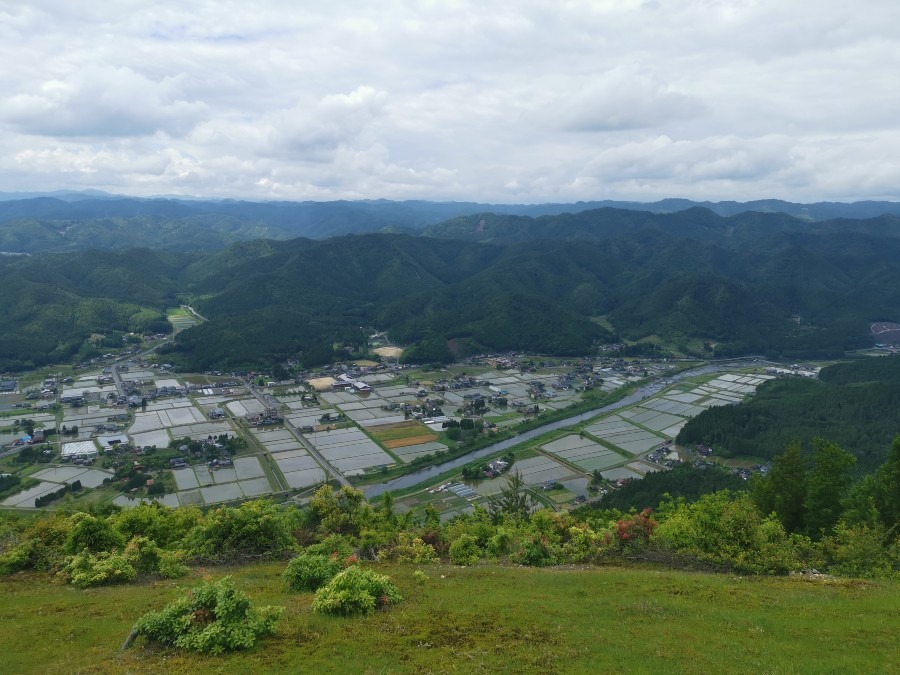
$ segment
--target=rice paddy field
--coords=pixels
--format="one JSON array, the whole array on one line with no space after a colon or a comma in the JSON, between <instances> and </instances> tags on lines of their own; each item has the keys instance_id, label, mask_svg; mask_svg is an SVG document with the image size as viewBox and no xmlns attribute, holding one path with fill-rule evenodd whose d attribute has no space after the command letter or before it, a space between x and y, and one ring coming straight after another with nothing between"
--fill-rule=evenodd
<instances>
[{"instance_id":1,"label":"rice paddy field","mask_svg":"<svg viewBox=\"0 0 900 675\"><path fill-rule=\"evenodd\" d=\"M198 320L186 310L182 308L168 309L167 317L169 321L173 326L176 332L192 327L198 324Z\"/></svg>"},{"instance_id":2,"label":"rice paddy field","mask_svg":"<svg viewBox=\"0 0 900 675\"><path fill-rule=\"evenodd\" d=\"M229 574L254 603L286 607L276 634L247 651L221 656L200 656L148 644L141 638L126 652L119 649L131 626L146 611L158 610L196 582L196 578L81 591L54 583L47 577L29 573L1 579L0 644L4 672L17 673L385 673L753 673L894 673L900 671L900 586L894 583L794 578L752 578L632 568L536 569L487 565L464 568L441 565L374 565L378 571L390 575L405 599L394 607L368 617L334 618L311 613L312 593L288 593L281 578L285 562L205 570L214 579ZM419 568L430 578L420 585L412 575Z\"/></svg>"}]
</instances>

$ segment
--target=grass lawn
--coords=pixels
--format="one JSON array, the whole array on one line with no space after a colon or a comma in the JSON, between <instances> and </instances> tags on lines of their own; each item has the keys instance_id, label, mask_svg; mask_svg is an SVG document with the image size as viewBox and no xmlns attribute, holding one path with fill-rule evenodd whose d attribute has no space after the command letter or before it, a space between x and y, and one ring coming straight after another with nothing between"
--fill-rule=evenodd
<instances>
[{"instance_id":1,"label":"grass lawn","mask_svg":"<svg viewBox=\"0 0 900 675\"><path fill-rule=\"evenodd\" d=\"M118 650L134 621L146 611L163 607L194 579L82 591L56 584L43 575L21 575L1 580L0 641L4 672L179 673L581 673L808 673L889 673L900 669L900 642L896 639L900 611L900 585L848 581L810 581L794 578L744 578L637 569L599 568L566 570L480 566L473 567L376 565L377 570L391 575L406 600L392 609L362 618L330 618L311 613L312 594L286 594L280 575L285 563L211 570L213 579L232 572L236 585L258 603L283 605L286 609L277 633L246 652L217 657L191 655L137 641L126 653ZM431 579L421 586L412 579L414 570L422 568Z\"/></svg>"}]
</instances>

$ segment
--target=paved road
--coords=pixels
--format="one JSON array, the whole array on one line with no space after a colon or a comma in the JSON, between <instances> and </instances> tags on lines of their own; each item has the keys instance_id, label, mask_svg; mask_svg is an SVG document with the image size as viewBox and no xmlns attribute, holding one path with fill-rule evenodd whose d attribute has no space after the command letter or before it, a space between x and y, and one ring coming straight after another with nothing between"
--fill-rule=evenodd
<instances>
[{"instance_id":1,"label":"paved road","mask_svg":"<svg viewBox=\"0 0 900 675\"><path fill-rule=\"evenodd\" d=\"M288 419L284 419L284 425L301 444L335 480L339 481L344 486L351 487L350 482L323 457L319 452ZM278 407L277 402L272 397L259 393L251 383L247 382L247 388L254 396L265 408Z\"/></svg>"},{"instance_id":2,"label":"paved road","mask_svg":"<svg viewBox=\"0 0 900 675\"><path fill-rule=\"evenodd\" d=\"M125 395L124 385L123 381L119 372L119 364L114 364L111 368L112 375L116 386L119 397Z\"/></svg>"},{"instance_id":3,"label":"paved road","mask_svg":"<svg viewBox=\"0 0 900 675\"><path fill-rule=\"evenodd\" d=\"M406 489L433 479L447 471L459 468L476 459L506 450L550 431L574 425L602 414L633 405L654 395L672 383L695 376L731 369L746 361L758 361L758 365L767 365L758 357L746 357L746 358L702 366L670 376L665 376L644 385L633 393L614 403L524 432L512 438L500 441L492 445L446 462L428 467L412 473L388 481L363 488L367 498L371 499L387 491Z\"/></svg>"},{"instance_id":4,"label":"paved road","mask_svg":"<svg viewBox=\"0 0 900 675\"><path fill-rule=\"evenodd\" d=\"M311 455L332 475L334 479L340 482L342 486L351 487L351 483L322 456L319 452L299 431L289 420L285 419L284 424Z\"/></svg>"}]
</instances>

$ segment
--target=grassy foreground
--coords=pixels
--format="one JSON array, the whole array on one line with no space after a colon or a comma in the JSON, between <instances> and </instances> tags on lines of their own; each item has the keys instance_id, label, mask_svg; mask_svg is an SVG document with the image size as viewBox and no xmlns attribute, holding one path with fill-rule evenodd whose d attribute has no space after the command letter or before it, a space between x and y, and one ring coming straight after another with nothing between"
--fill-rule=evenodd
<instances>
[{"instance_id":1,"label":"grassy foreground","mask_svg":"<svg viewBox=\"0 0 900 675\"><path fill-rule=\"evenodd\" d=\"M217 657L190 655L149 645L141 638L126 653L118 650L136 619L148 610L161 608L196 578L83 591L54 583L46 576L22 574L0 580L0 671L12 673L79 672L102 673L254 673L277 672L314 673L656 673L900 673L900 584L790 578L752 578L637 569L543 569L490 566L470 567L394 565L373 566L392 577L407 600L390 610L364 618L340 619L311 614L312 594L287 594L280 576L284 563L212 570L213 579L232 573L237 587L247 592L255 603L284 605L286 610L276 635L260 642L252 651ZM425 571L431 579L420 586L412 577L416 568Z\"/></svg>"}]
</instances>

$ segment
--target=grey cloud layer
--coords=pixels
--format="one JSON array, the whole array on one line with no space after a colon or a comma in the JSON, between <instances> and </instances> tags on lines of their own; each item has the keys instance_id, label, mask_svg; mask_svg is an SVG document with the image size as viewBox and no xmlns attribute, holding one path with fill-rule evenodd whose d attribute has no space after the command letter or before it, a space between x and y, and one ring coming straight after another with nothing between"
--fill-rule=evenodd
<instances>
[{"instance_id":1,"label":"grey cloud layer","mask_svg":"<svg viewBox=\"0 0 900 675\"><path fill-rule=\"evenodd\" d=\"M893 84L900 69L900 5L887 1L840 2L575 0L568 2L442 2L326 3L118 2L103 7L39 1L0 6L0 180L4 190L94 187L133 194L177 193L266 199L411 198L529 201L682 196L703 199L785 198L794 200L900 198L900 120L900 88Z\"/></svg>"}]
</instances>

